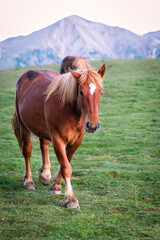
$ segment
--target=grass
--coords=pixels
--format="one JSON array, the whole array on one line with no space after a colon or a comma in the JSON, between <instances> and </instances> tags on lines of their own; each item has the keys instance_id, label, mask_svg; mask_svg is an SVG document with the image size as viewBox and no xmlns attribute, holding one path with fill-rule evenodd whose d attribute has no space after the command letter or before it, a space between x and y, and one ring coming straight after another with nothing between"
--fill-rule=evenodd
<instances>
[{"instance_id":1,"label":"grass","mask_svg":"<svg viewBox=\"0 0 160 240\"><path fill-rule=\"evenodd\" d=\"M105 62L107 67L107 71L104 81L104 94L101 100L99 114L101 125L100 132L93 134L86 134L81 146L74 155L72 162L73 177L72 182L74 192L80 203L81 211L68 210L64 208L64 182L63 186L63 194L59 196L52 196L48 194L49 187L42 186L38 180L38 171L40 167L41 156L37 139L33 136L33 149L31 163L33 178L36 185L36 191L28 191L23 188L24 162L19 150L11 125L11 120L14 109L14 95L16 80L28 68L0 71L0 105L1 109L0 126L0 197L1 212L0 217L0 239L71 239L160 239L160 210L159 206L160 186L159 162L160 156L160 137L159 133L160 127L160 59L136 60L118 60L92 61L92 66L98 68ZM58 162L53 152L52 146L50 146L50 156L53 174L57 170ZM58 71L60 65L44 66ZM40 65L38 68L45 68Z\"/></svg>"}]
</instances>

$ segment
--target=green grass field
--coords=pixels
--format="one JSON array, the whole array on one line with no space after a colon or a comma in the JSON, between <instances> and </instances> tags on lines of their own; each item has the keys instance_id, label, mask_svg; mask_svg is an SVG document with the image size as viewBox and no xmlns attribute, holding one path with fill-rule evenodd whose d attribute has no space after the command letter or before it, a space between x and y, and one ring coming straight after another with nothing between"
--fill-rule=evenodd
<instances>
[{"instance_id":1,"label":"green grass field","mask_svg":"<svg viewBox=\"0 0 160 240\"><path fill-rule=\"evenodd\" d=\"M72 183L75 195L80 203L81 211L64 209L64 182L63 186L62 195L52 196L48 194L49 187L42 186L39 182L38 171L40 167L41 157L37 138L32 136L33 147L31 163L33 178L36 185L36 191L28 191L23 188L25 164L20 152L11 124L11 120L14 109L14 96L16 80L28 68L0 71L0 107L1 111L0 124L0 205L0 239L45 239L49 240L60 239L105 239L136 239L160 239L160 174L159 170L160 148L160 59L138 60L117 60L95 61L91 63L93 67L99 68L104 61L108 69L104 79L104 94L102 98L99 113L101 128L97 133L93 134L86 133L82 144L74 155L72 162L72 168L73 172ZM52 175L57 171L58 163L50 144L50 158L52 166ZM60 64L50 66L42 66L36 68L50 68L59 71Z\"/></svg>"}]
</instances>

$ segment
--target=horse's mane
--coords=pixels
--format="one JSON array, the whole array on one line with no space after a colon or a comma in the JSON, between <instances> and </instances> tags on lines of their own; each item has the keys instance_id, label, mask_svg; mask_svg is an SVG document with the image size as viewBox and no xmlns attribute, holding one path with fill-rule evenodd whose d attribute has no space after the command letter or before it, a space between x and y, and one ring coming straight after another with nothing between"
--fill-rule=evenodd
<instances>
[{"instance_id":1,"label":"horse's mane","mask_svg":"<svg viewBox=\"0 0 160 240\"><path fill-rule=\"evenodd\" d=\"M74 78L70 72L69 73L63 74L55 78L51 84L48 87L45 93L46 97L46 101L55 96L59 98L61 102L62 107L63 106L67 103L71 103L72 104L76 101L77 95L77 82ZM94 83L96 85L102 86L102 83L100 75L97 72L90 69L88 70L76 71L78 72L82 75L81 76L79 80L79 84L81 85L85 83L86 83L89 85L90 83Z\"/></svg>"},{"instance_id":2,"label":"horse's mane","mask_svg":"<svg viewBox=\"0 0 160 240\"><path fill-rule=\"evenodd\" d=\"M74 61L73 62L73 67L74 65L76 69L82 69L80 70L85 69L90 69L91 68L90 64L88 60L80 56L81 57L76 57Z\"/></svg>"}]
</instances>

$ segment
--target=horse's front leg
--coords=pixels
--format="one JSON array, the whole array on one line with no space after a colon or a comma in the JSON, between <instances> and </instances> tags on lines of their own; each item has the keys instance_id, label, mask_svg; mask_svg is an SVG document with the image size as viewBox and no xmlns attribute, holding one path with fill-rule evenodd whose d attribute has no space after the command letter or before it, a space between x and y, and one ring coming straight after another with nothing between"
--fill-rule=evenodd
<instances>
[{"instance_id":1,"label":"horse's front leg","mask_svg":"<svg viewBox=\"0 0 160 240\"><path fill-rule=\"evenodd\" d=\"M47 185L49 184L51 177L51 171L50 173L51 167L49 157L49 150L48 152L49 145L49 141L48 141L44 139L40 139L40 145L42 156L41 169L40 167L39 174L39 180L42 184L46 186Z\"/></svg>"},{"instance_id":2,"label":"horse's front leg","mask_svg":"<svg viewBox=\"0 0 160 240\"><path fill-rule=\"evenodd\" d=\"M65 181L65 198L66 202L65 206L68 208L75 209L79 209L79 203L77 199L75 197L72 188L71 183L71 179L72 171L71 166L68 160L66 152L66 146L64 142L61 138L58 137L56 140L54 138L53 142L53 146L57 157L60 165L60 168L59 177L61 172L63 178ZM54 183L53 184L54 186Z\"/></svg>"},{"instance_id":3,"label":"horse's front leg","mask_svg":"<svg viewBox=\"0 0 160 240\"><path fill-rule=\"evenodd\" d=\"M55 175L53 179L53 181L52 185L49 190L49 193L55 195L53 194L57 195L55 194L61 194L61 183L63 178L62 177L61 168L59 164L59 168ZM72 157L74 153L80 145L82 141L83 137L83 135L81 135L78 139L74 144L75 145L69 146L67 146L66 151L67 157L70 164Z\"/></svg>"}]
</instances>

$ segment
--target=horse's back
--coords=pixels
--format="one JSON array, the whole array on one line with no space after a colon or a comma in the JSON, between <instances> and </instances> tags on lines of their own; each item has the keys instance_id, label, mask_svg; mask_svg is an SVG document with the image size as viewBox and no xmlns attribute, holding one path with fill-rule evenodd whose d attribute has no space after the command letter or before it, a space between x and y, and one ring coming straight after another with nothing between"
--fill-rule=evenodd
<instances>
[{"instance_id":1,"label":"horse's back","mask_svg":"<svg viewBox=\"0 0 160 240\"><path fill-rule=\"evenodd\" d=\"M24 90L26 95L26 92L31 91L32 93L33 89L33 88L37 87L37 91L39 90L40 92L45 90L45 89L54 79L56 77L60 75L59 73L53 70L48 70L46 69L42 70L32 69L25 72L21 75L17 81L16 86L16 95L21 95L21 94Z\"/></svg>"},{"instance_id":2,"label":"horse's back","mask_svg":"<svg viewBox=\"0 0 160 240\"><path fill-rule=\"evenodd\" d=\"M61 65L60 72L61 74L69 72L68 66L69 67L72 69L73 69L73 63L76 58L75 56L68 56L64 58Z\"/></svg>"},{"instance_id":3,"label":"horse's back","mask_svg":"<svg viewBox=\"0 0 160 240\"><path fill-rule=\"evenodd\" d=\"M53 70L49 69L43 69L39 71L42 71L40 72L46 74L50 79L51 77L51 81L56 77L60 75L59 73Z\"/></svg>"},{"instance_id":4,"label":"horse's back","mask_svg":"<svg viewBox=\"0 0 160 240\"><path fill-rule=\"evenodd\" d=\"M36 70L32 69L34 70L29 70L22 74L18 80L17 82L16 89L16 103L15 101L16 108L19 118L28 129L36 135L42 137L44 137L39 135L39 131L47 137L46 135L48 135L46 128L46 123L44 114L45 92L47 88L54 79L56 77L60 75L60 74L52 70ZM41 131L43 127L44 131ZM41 126L38 124L41 123Z\"/></svg>"},{"instance_id":5,"label":"horse's back","mask_svg":"<svg viewBox=\"0 0 160 240\"><path fill-rule=\"evenodd\" d=\"M85 69L90 69L91 67L89 61L85 58L81 56L80 56L76 58L73 63L76 69L84 70Z\"/></svg>"},{"instance_id":6,"label":"horse's back","mask_svg":"<svg viewBox=\"0 0 160 240\"><path fill-rule=\"evenodd\" d=\"M91 67L89 61L85 58L81 56L77 57L73 56L68 56L64 58L61 65L60 72L61 74L69 72L69 68L68 70L69 66L72 70L77 69L83 70L86 69L90 69Z\"/></svg>"}]
</instances>

